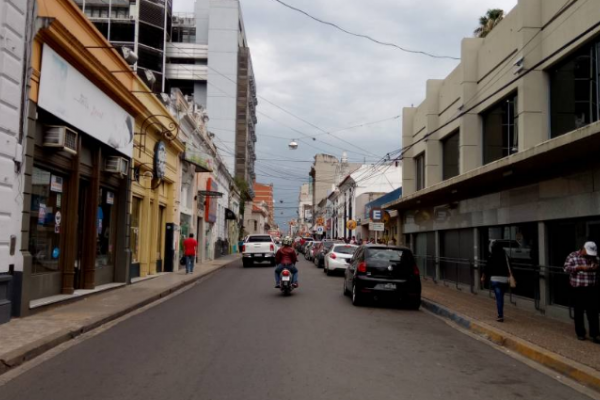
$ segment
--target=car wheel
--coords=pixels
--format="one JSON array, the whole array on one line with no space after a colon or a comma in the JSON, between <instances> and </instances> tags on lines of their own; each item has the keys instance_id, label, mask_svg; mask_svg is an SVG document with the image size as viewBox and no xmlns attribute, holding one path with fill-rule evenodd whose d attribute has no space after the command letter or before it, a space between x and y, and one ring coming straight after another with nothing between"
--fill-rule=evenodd
<instances>
[{"instance_id":1,"label":"car wheel","mask_svg":"<svg viewBox=\"0 0 600 400\"><path fill-rule=\"evenodd\" d=\"M419 296L418 298L410 299L404 302L404 304L407 309L414 310L419 310L421 303L421 299Z\"/></svg>"},{"instance_id":2,"label":"car wheel","mask_svg":"<svg viewBox=\"0 0 600 400\"><path fill-rule=\"evenodd\" d=\"M358 293L357 289L356 284L353 284L352 287L352 304L355 306L361 306L363 303L363 295L359 293Z\"/></svg>"},{"instance_id":3,"label":"car wheel","mask_svg":"<svg viewBox=\"0 0 600 400\"><path fill-rule=\"evenodd\" d=\"M350 295L350 291L347 288L346 282L346 278L344 275L343 284L343 294L344 296L348 296Z\"/></svg>"}]
</instances>

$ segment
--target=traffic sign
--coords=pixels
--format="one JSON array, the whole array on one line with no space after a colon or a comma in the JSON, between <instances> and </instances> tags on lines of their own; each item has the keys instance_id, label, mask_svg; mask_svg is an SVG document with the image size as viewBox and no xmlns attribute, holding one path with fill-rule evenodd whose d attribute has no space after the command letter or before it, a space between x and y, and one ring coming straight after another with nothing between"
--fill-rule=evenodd
<instances>
[{"instance_id":1,"label":"traffic sign","mask_svg":"<svg viewBox=\"0 0 600 400\"><path fill-rule=\"evenodd\" d=\"M357 226L357 222L353 220L349 220L346 225L347 229L351 230L355 230Z\"/></svg>"},{"instance_id":2,"label":"traffic sign","mask_svg":"<svg viewBox=\"0 0 600 400\"><path fill-rule=\"evenodd\" d=\"M376 208L372 208L370 212L370 219L374 222L379 222L383 221L384 217L384 213L382 209L378 207Z\"/></svg>"},{"instance_id":3,"label":"traffic sign","mask_svg":"<svg viewBox=\"0 0 600 400\"><path fill-rule=\"evenodd\" d=\"M318 226L317 229L317 234L322 235L324 232L324 227L322 226Z\"/></svg>"}]
</instances>

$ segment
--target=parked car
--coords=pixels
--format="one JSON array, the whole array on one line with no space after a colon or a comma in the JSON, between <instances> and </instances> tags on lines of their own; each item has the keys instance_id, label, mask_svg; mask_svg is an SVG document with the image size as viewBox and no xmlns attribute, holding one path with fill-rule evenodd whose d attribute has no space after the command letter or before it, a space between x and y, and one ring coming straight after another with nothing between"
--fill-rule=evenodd
<instances>
[{"instance_id":1,"label":"parked car","mask_svg":"<svg viewBox=\"0 0 600 400\"><path fill-rule=\"evenodd\" d=\"M316 253L318 252L320 247L322 244L322 242L320 241L314 241L310 249L310 260L314 262Z\"/></svg>"},{"instance_id":2,"label":"parked car","mask_svg":"<svg viewBox=\"0 0 600 400\"><path fill-rule=\"evenodd\" d=\"M309 237L305 237L307 238L302 238L299 251L303 254L305 254L307 244L314 241L314 239Z\"/></svg>"},{"instance_id":3,"label":"parked car","mask_svg":"<svg viewBox=\"0 0 600 400\"><path fill-rule=\"evenodd\" d=\"M336 243L326 255L324 258L324 272L329 276L336 272L336 271L345 270L348 268L348 263L358 246L349 244L342 244Z\"/></svg>"},{"instance_id":4,"label":"parked car","mask_svg":"<svg viewBox=\"0 0 600 400\"><path fill-rule=\"evenodd\" d=\"M304 256L305 260L311 261L311 252L310 250L314 242L310 241L312 242L308 242L305 248Z\"/></svg>"},{"instance_id":5,"label":"parked car","mask_svg":"<svg viewBox=\"0 0 600 400\"><path fill-rule=\"evenodd\" d=\"M315 255L315 261L314 259L315 265L319 268L324 268L324 260L325 256L332 248L336 243L341 243L341 241L329 240L325 241L323 241L321 246L318 251Z\"/></svg>"},{"instance_id":6,"label":"parked car","mask_svg":"<svg viewBox=\"0 0 600 400\"><path fill-rule=\"evenodd\" d=\"M243 265L244 268L251 267L254 263L269 262L273 267L275 264L275 244L272 237L268 235L253 234L248 236L242 247Z\"/></svg>"},{"instance_id":7,"label":"parked car","mask_svg":"<svg viewBox=\"0 0 600 400\"><path fill-rule=\"evenodd\" d=\"M409 309L419 309L421 302L421 284L419 270L411 250L403 247L392 247L381 245L361 245L354 253L344 274L343 294L351 296L353 306L362 305L367 298L377 297L379 299L387 298L400 302Z\"/></svg>"}]
</instances>

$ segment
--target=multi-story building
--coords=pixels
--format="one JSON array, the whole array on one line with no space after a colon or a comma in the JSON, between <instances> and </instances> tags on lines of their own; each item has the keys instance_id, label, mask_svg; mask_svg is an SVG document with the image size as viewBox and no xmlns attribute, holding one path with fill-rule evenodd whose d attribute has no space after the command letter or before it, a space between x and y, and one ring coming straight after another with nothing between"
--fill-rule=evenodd
<instances>
[{"instance_id":1,"label":"multi-story building","mask_svg":"<svg viewBox=\"0 0 600 400\"><path fill-rule=\"evenodd\" d=\"M313 216L316 214L316 208L320 201L328 197L337 185L350 174L362 166L360 163L349 163L344 152L341 162L334 156L326 154L316 154L309 174L310 178L309 184L312 195Z\"/></svg>"},{"instance_id":2,"label":"multi-story building","mask_svg":"<svg viewBox=\"0 0 600 400\"><path fill-rule=\"evenodd\" d=\"M3 172L3 182L0 191L0 219L2 228L0 235L0 312L0 324L10 319L13 307L18 314L21 283L23 274L23 261L19 250L22 246L20 237L23 203L22 187L23 177L22 169L24 160L22 156L25 137L23 124L25 111L24 102L26 98L28 84L24 67L27 63L24 49L31 44L26 28L33 25L27 20L28 10L34 4L25 0L12 1L0 0L0 57L0 127L1 155L0 168ZM11 293L16 295L12 298L6 297ZM12 286L14 290L7 290L8 285Z\"/></svg>"},{"instance_id":3,"label":"multi-story building","mask_svg":"<svg viewBox=\"0 0 600 400\"><path fill-rule=\"evenodd\" d=\"M172 12L172 0L74 0L77 4L98 29L111 43L117 49L125 47L133 51L139 59L133 68L152 91L157 93L165 91L165 70L166 58L165 45L170 39ZM112 73L126 73L126 71L115 71Z\"/></svg>"},{"instance_id":4,"label":"multi-story building","mask_svg":"<svg viewBox=\"0 0 600 400\"><path fill-rule=\"evenodd\" d=\"M205 107L211 116L208 126L209 131L214 132L219 145L230 148L230 153L224 155L224 160L231 174L250 183L256 178L254 169L256 136L255 127L257 123L256 112L257 98L255 78L239 0L196 0L194 13L176 14L173 19L171 35L173 41L167 45L167 72L168 84L172 87L178 87L187 95L193 96L195 102Z\"/></svg>"},{"instance_id":5,"label":"multi-story building","mask_svg":"<svg viewBox=\"0 0 600 400\"><path fill-rule=\"evenodd\" d=\"M313 221L312 196L311 190L312 186L308 183L306 183L301 186L299 196L299 204L297 224L297 231L304 234L308 233Z\"/></svg>"},{"instance_id":6,"label":"multi-story building","mask_svg":"<svg viewBox=\"0 0 600 400\"><path fill-rule=\"evenodd\" d=\"M565 257L589 239L600 242L600 197L598 149L600 145L600 78L600 9L596 2L574 2L565 8L562 0L519 0L518 4L486 38L463 39L461 62L446 79L427 81L426 100L417 107L403 110L404 169L402 198L385 206L400 211L406 242L411 244L423 262L423 274L469 286L479 291L479 267L487 259L492 243L500 242L509 257L518 286L512 291L517 304L557 316L568 317L569 293L568 277L562 270Z\"/></svg>"},{"instance_id":7,"label":"multi-story building","mask_svg":"<svg viewBox=\"0 0 600 400\"><path fill-rule=\"evenodd\" d=\"M254 200L253 198L254 203L258 203L265 202L267 208L268 216L267 220L270 227L275 227L274 216L274 203L273 188L273 184L262 184L255 181L253 185L255 195Z\"/></svg>"},{"instance_id":8,"label":"multi-story building","mask_svg":"<svg viewBox=\"0 0 600 400\"><path fill-rule=\"evenodd\" d=\"M253 202L247 202L245 206L244 223L244 235L253 234L267 234L270 229L268 222L268 213L267 204L264 202L257 203Z\"/></svg>"}]
</instances>

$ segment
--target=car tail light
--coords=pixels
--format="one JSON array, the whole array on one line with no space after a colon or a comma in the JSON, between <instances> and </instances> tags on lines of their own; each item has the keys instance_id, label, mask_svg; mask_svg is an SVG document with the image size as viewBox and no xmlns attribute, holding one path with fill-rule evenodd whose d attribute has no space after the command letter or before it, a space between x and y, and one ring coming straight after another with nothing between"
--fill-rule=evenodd
<instances>
[{"instance_id":1,"label":"car tail light","mask_svg":"<svg viewBox=\"0 0 600 400\"><path fill-rule=\"evenodd\" d=\"M284 270L282 273L283 276L288 276L290 275L290 271L288 270Z\"/></svg>"},{"instance_id":2,"label":"car tail light","mask_svg":"<svg viewBox=\"0 0 600 400\"><path fill-rule=\"evenodd\" d=\"M335 254L336 253L330 253L330 258L332 259L336 259L337 258Z\"/></svg>"},{"instance_id":3,"label":"car tail light","mask_svg":"<svg viewBox=\"0 0 600 400\"><path fill-rule=\"evenodd\" d=\"M413 274L416 276L420 276L420 271L417 265L416 264L413 268Z\"/></svg>"},{"instance_id":4,"label":"car tail light","mask_svg":"<svg viewBox=\"0 0 600 400\"><path fill-rule=\"evenodd\" d=\"M270 247L270 251L273 252L274 250L274 244L271 244Z\"/></svg>"},{"instance_id":5,"label":"car tail light","mask_svg":"<svg viewBox=\"0 0 600 400\"><path fill-rule=\"evenodd\" d=\"M242 252L245 252L246 250L246 246L244 245L242 245Z\"/></svg>"},{"instance_id":6,"label":"car tail light","mask_svg":"<svg viewBox=\"0 0 600 400\"><path fill-rule=\"evenodd\" d=\"M359 263L357 269L358 272L362 273L366 273L367 271L367 266L366 262L362 261L364 262Z\"/></svg>"}]
</instances>

